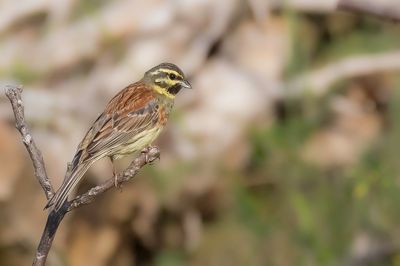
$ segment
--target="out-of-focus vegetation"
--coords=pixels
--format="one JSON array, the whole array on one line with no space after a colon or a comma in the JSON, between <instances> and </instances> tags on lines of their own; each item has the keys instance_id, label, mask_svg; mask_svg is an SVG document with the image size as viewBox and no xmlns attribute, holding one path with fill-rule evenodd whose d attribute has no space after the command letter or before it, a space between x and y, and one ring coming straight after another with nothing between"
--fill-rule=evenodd
<instances>
[{"instance_id":1,"label":"out-of-focus vegetation","mask_svg":"<svg viewBox=\"0 0 400 266\"><path fill-rule=\"evenodd\" d=\"M261 18L249 8L249 1L66 1L62 6L60 1L38 1L37 11L18 14L0 27L0 83L23 83L26 88L24 94L28 118L55 184L60 184L66 164L88 126L110 97L128 83L137 80L148 67L166 60L176 62L190 77L195 89L180 96L168 127L158 142L162 150L161 161L143 169L135 181L125 185L122 192L111 191L91 205L71 213L60 228L49 259L49 265L161 265L400 265L400 193L398 153L400 145L400 69L371 70L368 74L337 80L332 86L315 93L306 83L294 94L291 85L293 80L327 65L358 56L370 57L400 50L400 26L368 17L334 12L302 11L292 7L271 9L269 15ZM7 101L0 97L0 260L0 265L29 265L45 219L44 198L32 175L30 163L12 125L12 117ZM84 191L111 174L110 165L105 162L93 167L78 191ZM15 2L9 1L4 5L10 13Z\"/></svg>"}]
</instances>

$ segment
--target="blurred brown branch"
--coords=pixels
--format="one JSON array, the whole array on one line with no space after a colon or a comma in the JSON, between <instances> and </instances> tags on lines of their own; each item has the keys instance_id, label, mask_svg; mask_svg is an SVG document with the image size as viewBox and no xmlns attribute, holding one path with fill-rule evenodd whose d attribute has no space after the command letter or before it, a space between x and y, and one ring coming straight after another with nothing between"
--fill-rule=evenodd
<instances>
[{"instance_id":1,"label":"blurred brown branch","mask_svg":"<svg viewBox=\"0 0 400 266\"><path fill-rule=\"evenodd\" d=\"M289 84L290 92L296 94L303 92L305 89L319 95L324 94L335 82L353 77L379 72L388 71L400 70L400 51L392 51L386 53L371 55L362 55L343 59L323 67L307 73L298 77Z\"/></svg>"},{"instance_id":2,"label":"blurred brown branch","mask_svg":"<svg viewBox=\"0 0 400 266\"><path fill-rule=\"evenodd\" d=\"M91 189L87 192L78 196L74 199L66 202L60 210L56 211L51 210L50 212L35 255L33 263L34 266L40 266L45 265L47 258L49 252L57 230L66 213L83 205L86 205L94 201L97 196L114 187L116 178L112 177L101 184ZM6 86L6 95L11 103L15 117L16 123L16 127L21 134L24 143L30 155L35 171L35 175L46 195L46 199L50 199L54 194L54 190L47 175L43 158L40 151L36 146L25 120L23 102L21 97L22 87L14 86ZM128 181L134 177L143 166L154 161L161 156L158 147L151 147L143 150L141 154L133 161L127 169L117 175L117 182L122 183ZM68 167L68 172L70 167Z\"/></svg>"},{"instance_id":3,"label":"blurred brown branch","mask_svg":"<svg viewBox=\"0 0 400 266\"><path fill-rule=\"evenodd\" d=\"M387 242L377 244L370 246L366 245L366 250L357 254L353 254L347 258L343 261L342 265L347 266L358 266L377 265L381 265L385 261L391 258L397 254L399 250L395 244Z\"/></svg>"},{"instance_id":4,"label":"blurred brown branch","mask_svg":"<svg viewBox=\"0 0 400 266\"><path fill-rule=\"evenodd\" d=\"M273 9L278 8L280 9L285 8L289 8L297 11L304 12L329 13L335 10L335 6L337 5L337 0L326 0L322 1L316 0L289 0L285 1L277 0L269 0L271 1L267 1L268 5Z\"/></svg>"},{"instance_id":5,"label":"blurred brown branch","mask_svg":"<svg viewBox=\"0 0 400 266\"><path fill-rule=\"evenodd\" d=\"M400 22L400 7L396 1L380 1L372 0L374 1L368 0L339 0L337 7L340 11L341 10L371 15L384 19L390 20L396 22Z\"/></svg>"}]
</instances>

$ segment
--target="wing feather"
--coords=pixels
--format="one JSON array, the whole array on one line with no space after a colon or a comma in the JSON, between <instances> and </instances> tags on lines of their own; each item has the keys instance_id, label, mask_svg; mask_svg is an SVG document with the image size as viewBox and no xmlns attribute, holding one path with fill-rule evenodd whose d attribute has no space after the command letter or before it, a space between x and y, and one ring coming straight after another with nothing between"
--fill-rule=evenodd
<instances>
[{"instance_id":1,"label":"wing feather","mask_svg":"<svg viewBox=\"0 0 400 266\"><path fill-rule=\"evenodd\" d=\"M155 125L158 121L158 101L153 92L142 84L138 83L128 87L115 96L108 104L105 111L96 121L85 137L79 148L85 150L88 157L96 157L100 154L108 154L115 150L118 146L127 142L136 135Z\"/></svg>"}]
</instances>

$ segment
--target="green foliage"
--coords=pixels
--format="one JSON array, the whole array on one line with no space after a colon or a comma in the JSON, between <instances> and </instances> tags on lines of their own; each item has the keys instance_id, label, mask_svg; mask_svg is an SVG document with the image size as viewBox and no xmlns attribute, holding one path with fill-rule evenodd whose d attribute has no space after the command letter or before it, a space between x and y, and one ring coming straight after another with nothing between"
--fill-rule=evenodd
<instances>
[{"instance_id":1,"label":"green foliage","mask_svg":"<svg viewBox=\"0 0 400 266\"><path fill-rule=\"evenodd\" d=\"M7 71L10 73L6 73L6 75L14 78L19 82L22 84L29 84L39 79L40 78L40 74L36 72L36 71L27 67L24 63L20 62L16 62L10 70Z\"/></svg>"},{"instance_id":2,"label":"green foliage","mask_svg":"<svg viewBox=\"0 0 400 266\"><path fill-rule=\"evenodd\" d=\"M176 266L185 265L184 262L185 256L183 252L178 250L172 250L168 251L164 251L159 254L155 263L155 265L160 266Z\"/></svg>"},{"instance_id":3,"label":"green foliage","mask_svg":"<svg viewBox=\"0 0 400 266\"><path fill-rule=\"evenodd\" d=\"M87 0L83 1L79 1L79 3L75 8L74 15L77 17L85 16L94 14L99 10L100 10L103 5L107 3L107 1L105 0Z\"/></svg>"},{"instance_id":4,"label":"green foliage","mask_svg":"<svg viewBox=\"0 0 400 266\"><path fill-rule=\"evenodd\" d=\"M366 233L386 243L398 243L400 212L398 205L400 198L398 151L400 146L400 127L397 123L400 119L400 93L395 93L389 102L388 123L382 138L378 139L365 153L357 164L351 168L322 169L304 162L300 155L305 141L322 126L329 117L327 109L320 112L304 111L303 105L309 105L307 101L288 104L293 111L287 113L286 118L267 129L257 129L252 135L253 151L249 165L242 174L244 182L248 181L249 170L255 176L266 181L255 187L238 186L234 193L236 199L235 206L242 229L253 233L256 238L256 242L266 246L279 243L274 237L288 238L287 249L295 252L287 252L283 255L278 253L271 254L272 258L266 258L273 265L274 260L283 260L283 256L287 256L300 265L341 265L350 254L355 237L362 233ZM325 100L321 99L314 105L324 109L322 104ZM293 265L279 263L275 265ZM395 87L400 88L400 82ZM284 237L280 232L286 232ZM393 265L389 263L380 265Z\"/></svg>"},{"instance_id":5,"label":"green foliage","mask_svg":"<svg viewBox=\"0 0 400 266\"><path fill-rule=\"evenodd\" d=\"M342 14L335 14L327 16L319 15L302 15L291 12L287 12L286 16L290 25L292 42L291 53L291 60L288 65L286 72L287 76L290 77L302 72L313 66L318 65L350 56L376 53L386 51L393 49L398 49L400 41L400 30L397 26L369 18L358 17Z\"/></svg>"},{"instance_id":6,"label":"green foliage","mask_svg":"<svg viewBox=\"0 0 400 266\"><path fill-rule=\"evenodd\" d=\"M176 250L165 250L158 256L157 265L316 265L343 265L349 262L357 238L361 235L367 235L376 242L399 244L400 232L398 224L400 220L400 184L398 180L400 171L399 157L400 137L400 81L394 81L391 77L392 92L387 111L380 113L387 121L381 136L366 149L357 162L349 167L321 167L304 161L302 154L306 142L334 119L329 106L332 98L345 93L349 83L343 82L321 98L308 95L281 103L276 121L269 128L255 127L248 132L251 151L247 164L236 172L220 168L220 176L228 185L224 191L227 195L226 207L218 210L216 219L203 221L203 231L200 246L193 254L186 256ZM399 45L398 29L370 20L342 15L337 15L327 18L320 16L303 16L288 12L287 17L292 28L292 59L286 73L288 77L295 76L314 65L352 55L390 50ZM159 173L154 180L162 195L182 185L182 177L197 171L191 166L177 166L173 171ZM367 265L399 265L399 254L394 253L377 262L371 261Z\"/></svg>"}]
</instances>

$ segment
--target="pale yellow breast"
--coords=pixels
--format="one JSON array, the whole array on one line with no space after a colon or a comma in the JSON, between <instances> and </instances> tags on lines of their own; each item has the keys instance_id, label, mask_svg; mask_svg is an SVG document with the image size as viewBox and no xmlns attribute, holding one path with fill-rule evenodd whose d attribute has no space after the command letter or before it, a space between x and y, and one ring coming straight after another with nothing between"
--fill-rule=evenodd
<instances>
[{"instance_id":1,"label":"pale yellow breast","mask_svg":"<svg viewBox=\"0 0 400 266\"><path fill-rule=\"evenodd\" d=\"M150 145L159 135L161 132L163 128L161 127L156 127L140 133L136 135L125 145L121 145L118 149L114 154L114 159L117 159L129 154L139 151Z\"/></svg>"}]
</instances>

